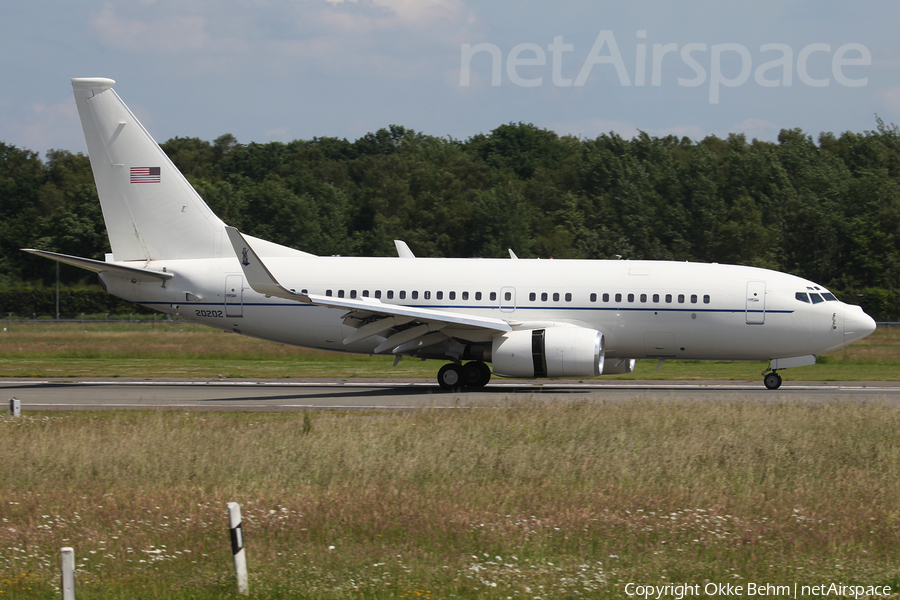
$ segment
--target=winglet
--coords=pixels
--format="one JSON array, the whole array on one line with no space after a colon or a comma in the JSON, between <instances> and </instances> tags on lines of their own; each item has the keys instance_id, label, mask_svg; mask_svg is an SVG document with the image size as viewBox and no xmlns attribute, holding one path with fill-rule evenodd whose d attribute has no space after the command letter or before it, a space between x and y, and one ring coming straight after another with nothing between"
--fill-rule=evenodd
<instances>
[{"instance_id":1,"label":"winglet","mask_svg":"<svg viewBox=\"0 0 900 600\"><path fill-rule=\"evenodd\" d=\"M277 281L241 233L234 227L226 226L225 230L230 240L248 283L253 290L264 295L308 302L308 298L284 287Z\"/></svg>"},{"instance_id":2,"label":"winglet","mask_svg":"<svg viewBox=\"0 0 900 600\"><path fill-rule=\"evenodd\" d=\"M394 240L395 246L397 250L399 257L407 259L416 257L409 247L404 241L400 240Z\"/></svg>"}]
</instances>

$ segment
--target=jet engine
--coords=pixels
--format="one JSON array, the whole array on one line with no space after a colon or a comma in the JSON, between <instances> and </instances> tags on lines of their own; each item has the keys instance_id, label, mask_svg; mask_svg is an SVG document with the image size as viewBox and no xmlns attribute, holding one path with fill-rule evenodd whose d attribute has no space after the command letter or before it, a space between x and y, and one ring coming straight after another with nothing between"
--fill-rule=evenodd
<instances>
[{"instance_id":1,"label":"jet engine","mask_svg":"<svg viewBox=\"0 0 900 600\"><path fill-rule=\"evenodd\" d=\"M524 330L510 332L495 336L492 343L491 356L494 373L505 376L529 378L540 377L592 377L600 375L604 368L604 336L599 331L577 327L552 327L544 329Z\"/></svg>"}]
</instances>

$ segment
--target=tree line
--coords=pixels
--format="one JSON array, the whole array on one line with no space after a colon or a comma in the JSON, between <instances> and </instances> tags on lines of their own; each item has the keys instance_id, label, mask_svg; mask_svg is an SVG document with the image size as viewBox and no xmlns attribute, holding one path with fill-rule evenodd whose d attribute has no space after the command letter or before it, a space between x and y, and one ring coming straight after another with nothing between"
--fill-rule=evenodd
<instances>
[{"instance_id":1,"label":"tree line","mask_svg":"<svg viewBox=\"0 0 900 600\"><path fill-rule=\"evenodd\" d=\"M797 274L829 287L847 301L860 303L879 319L900 318L900 130L879 120L873 131L820 134L816 139L798 129L782 130L776 142L749 140L739 134L694 141L676 136L654 137L643 133L630 140L608 133L591 140L559 135L531 124L511 123L465 140L432 136L394 125L351 141L336 138L241 144L229 133L213 141L175 137L161 146L219 217L247 233L319 255L395 255L393 239L404 239L418 257L505 257L511 247L519 257L665 259L756 265ZM20 252L18 248L31 247L100 259L110 250L87 156L51 149L43 160L35 152L0 142L0 285L7 289L49 286L56 278L52 262ZM67 287L94 280L83 271L63 266L62 281Z\"/></svg>"}]
</instances>

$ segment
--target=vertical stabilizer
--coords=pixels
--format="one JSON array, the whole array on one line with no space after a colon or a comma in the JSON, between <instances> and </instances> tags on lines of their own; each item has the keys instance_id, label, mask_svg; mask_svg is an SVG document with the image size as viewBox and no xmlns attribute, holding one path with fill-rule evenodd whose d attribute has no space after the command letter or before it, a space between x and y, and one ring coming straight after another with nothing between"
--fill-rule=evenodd
<instances>
[{"instance_id":1,"label":"vertical stabilizer","mask_svg":"<svg viewBox=\"0 0 900 600\"><path fill-rule=\"evenodd\" d=\"M209 208L126 106L112 88L115 81L103 78L74 78L72 83L114 259L118 261L176 259L213 258L221 256L225 225Z\"/></svg>"}]
</instances>

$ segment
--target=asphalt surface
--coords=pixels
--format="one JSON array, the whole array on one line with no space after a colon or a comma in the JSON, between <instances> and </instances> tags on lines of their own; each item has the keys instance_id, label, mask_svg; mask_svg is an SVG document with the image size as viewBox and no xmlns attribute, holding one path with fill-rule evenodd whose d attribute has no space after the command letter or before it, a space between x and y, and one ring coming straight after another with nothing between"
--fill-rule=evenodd
<instances>
[{"instance_id":1,"label":"asphalt surface","mask_svg":"<svg viewBox=\"0 0 900 600\"><path fill-rule=\"evenodd\" d=\"M497 406L520 400L559 401L624 401L643 399L657 401L714 400L741 401L745 400L811 402L846 401L900 404L900 382L787 382L778 390L767 390L760 381L559 381L525 382L495 379L485 388L473 391L444 392L431 380L238 380L86 379L0 379L0 401L19 398L23 410L78 410L133 409L280 411L340 409L387 410L431 407L448 409L475 406Z\"/></svg>"}]
</instances>

